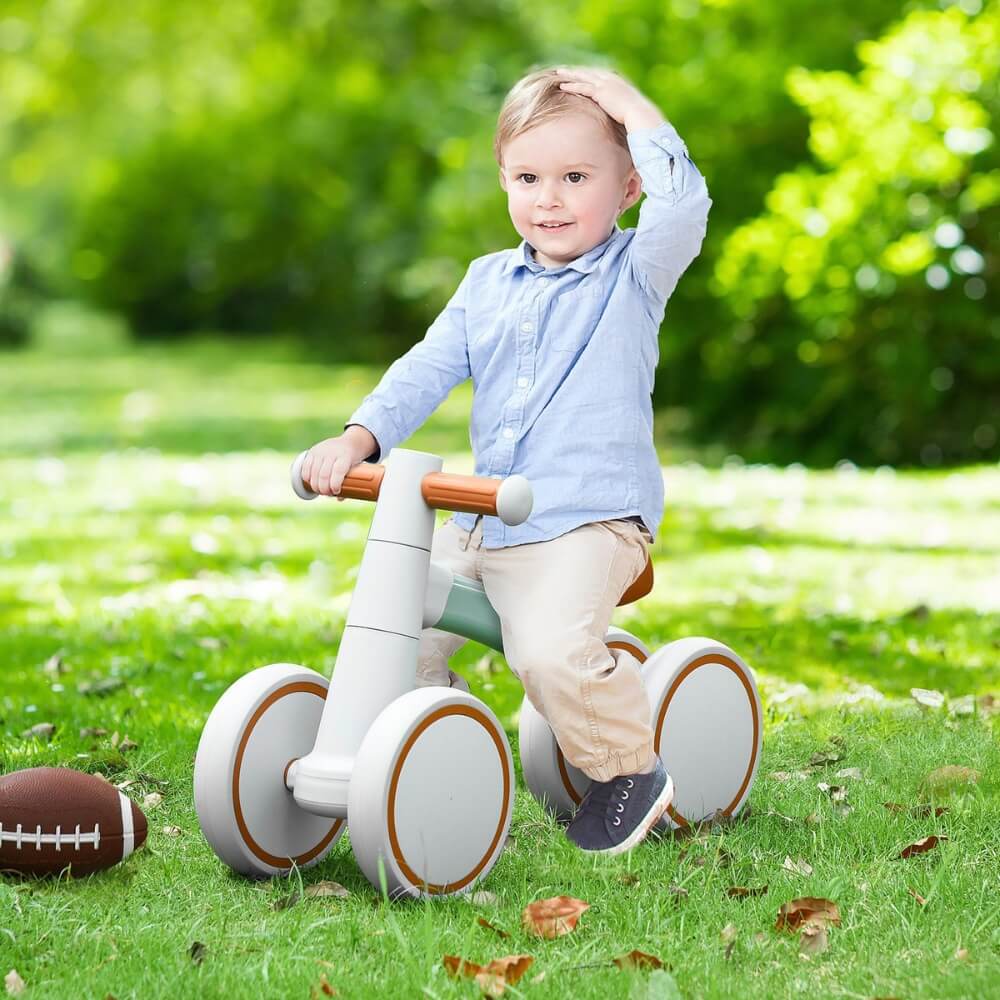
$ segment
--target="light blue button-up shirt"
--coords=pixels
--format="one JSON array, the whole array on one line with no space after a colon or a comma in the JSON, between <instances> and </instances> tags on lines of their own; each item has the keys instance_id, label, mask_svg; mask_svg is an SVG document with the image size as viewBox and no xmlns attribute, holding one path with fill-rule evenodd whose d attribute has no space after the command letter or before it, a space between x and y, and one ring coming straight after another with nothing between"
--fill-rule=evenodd
<instances>
[{"instance_id":1,"label":"light blue button-up shirt","mask_svg":"<svg viewBox=\"0 0 1000 1000\"><path fill-rule=\"evenodd\" d=\"M381 447L373 462L412 435L455 386L471 376L474 389L470 433L476 476L502 478L519 473L530 481L535 498L531 516L521 525L507 526L496 517L484 517L483 546L495 548L548 540L589 522L639 516L655 539L664 509L663 479L653 440L652 392L658 355L658 332L669 296L702 245L711 201L705 183L672 125L628 133L628 144L645 193L636 229L615 226L607 239L567 265L548 270L534 260L529 243L474 259L455 293L422 340L391 365L347 423L367 427ZM459 512L454 521L470 531L477 515Z\"/></svg>"}]
</instances>

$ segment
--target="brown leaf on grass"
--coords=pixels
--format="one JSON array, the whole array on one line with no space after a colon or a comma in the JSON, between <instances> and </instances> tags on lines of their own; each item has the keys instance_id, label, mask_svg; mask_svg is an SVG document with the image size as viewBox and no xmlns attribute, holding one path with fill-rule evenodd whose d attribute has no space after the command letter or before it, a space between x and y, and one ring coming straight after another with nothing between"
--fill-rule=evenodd
<instances>
[{"instance_id":1,"label":"brown leaf on grass","mask_svg":"<svg viewBox=\"0 0 1000 1000\"><path fill-rule=\"evenodd\" d=\"M80 729L79 734L80 739L83 740L99 738L107 735L107 730L100 727L87 727Z\"/></svg>"},{"instance_id":2,"label":"brown leaf on grass","mask_svg":"<svg viewBox=\"0 0 1000 1000\"><path fill-rule=\"evenodd\" d=\"M988 693L978 697L976 704L980 714L985 717L997 714L1000 710L1000 698Z\"/></svg>"},{"instance_id":3,"label":"brown leaf on grass","mask_svg":"<svg viewBox=\"0 0 1000 1000\"><path fill-rule=\"evenodd\" d=\"M310 996L311 1000L319 1000L320 995L329 996L337 996L339 995L335 988L330 984L324 972L321 976L319 983L311 987Z\"/></svg>"},{"instance_id":4,"label":"brown leaf on grass","mask_svg":"<svg viewBox=\"0 0 1000 1000\"><path fill-rule=\"evenodd\" d=\"M911 888L908 888L907 891L921 906L926 906L927 900Z\"/></svg>"},{"instance_id":5,"label":"brown leaf on grass","mask_svg":"<svg viewBox=\"0 0 1000 1000\"><path fill-rule=\"evenodd\" d=\"M302 895L297 889L290 893L281 897L272 904L272 910L279 911L289 909L296 905L302 899Z\"/></svg>"},{"instance_id":6,"label":"brown leaf on grass","mask_svg":"<svg viewBox=\"0 0 1000 1000\"><path fill-rule=\"evenodd\" d=\"M907 813L916 818L927 818L931 816L939 817L948 811L948 807L933 807L929 804L921 804L909 807L895 802L887 802L882 805L893 813Z\"/></svg>"},{"instance_id":7,"label":"brown leaf on grass","mask_svg":"<svg viewBox=\"0 0 1000 1000\"><path fill-rule=\"evenodd\" d=\"M495 933L505 939L510 937L509 933L497 927L493 924L482 917L478 917L477 922L480 926Z\"/></svg>"},{"instance_id":8,"label":"brown leaf on grass","mask_svg":"<svg viewBox=\"0 0 1000 1000\"><path fill-rule=\"evenodd\" d=\"M203 943L195 940L189 948L189 955L192 961L196 964L201 964L204 959L207 950L207 946Z\"/></svg>"},{"instance_id":9,"label":"brown leaf on grass","mask_svg":"<svg viewBox=\"0 0 1000 1000\"><path fill-rule=\"evenodd\" d=\"M825 924L818 924L810 922L802 927L799 950L800 955L808 958L826 951L828 946L827 930Z\"/></svg>"},{"instance_id":10,"label":"brown leaf on grass","mask_svg":"<svg viewBox=\"0 0 1000 1000\"><path fill-rule=\"evenodd\" d=\"M750 888L739 886L730 887L726 890L726 894L732 898L746 898L760 896L766 894L768 890L768 885L756 888Z\"/></svg>"},{"instance_id":11,"label":"brown leaf on grass","mask_svg":"<svg viewBox=\"0 0 1000 1000\"><path fill-rule=\"evenodd\" d=\"M901 859L906 859L914 855L921 854L933 849L937 847L939 843L948 840L946 836L931 835L916 842L908 846L901 851L898 857Z\"/></svg>"},{"instance_id":12,"label":"brown leaf on grass","mask_svg":"<svg viewBox=\"0 0 1000 1000\"><path fill-rule=\"evenodd\" d=\"M528 932L544 938L555 938L573 931L581 914L589 908L591 904L575 898L566 896L560 896L537 901L528 905L522 913L522 924Z\"/></svg>"},{"instance_id":13,"label":"brown leaf on grass","mask_svg":"<svg viewBox=\"0 0 1000 1000\"><path fill-rule=\"evenodd\" d=\"M688 898L689 894L688 890L681 886L673 885L668 886L668 892L674 897L674 901L677 905L683 900Z\"/></svg>"},{"instance_id":14,"label":"brown leaf on grass","mask_svg":"<svg viewBox=\"0 0 1000 1000\"><path fill-rule=\"evenodd\" d=\"M663 967L663 963L658 957L636 950L634 950L627 954L615 958L611 961L620 969L658 969Z\"/></svg>"},{"instance_id":15,"label":"brown leaf on grass","mask_svg":"<svg viewBox=\"0 0 1000 1000\"><path fill-rule=\"evenodd\" d=\"M830 785L824 782L821 782L816 785L819 790L828 794L833 802L845 802L848 792L846 786Z\"/></svg>"},{"instance_id":16,"label":"brown leaf on grass","mask_svg":"<svg viewBox=\"0 0 1000 1000\"><path fill-rule=\"evenodd\" d=\"M922 790L928 794L950 792L967 785L977 783L980 777L979 772L971 768L957 765L946 765L931 772L927 775L922 784Z\"/></svg>"},{"instance_id":17,"label":"brown leaf on grass","mask_svg":"<svg viewBox=\"0 0 1000 1000\"><path fill-rule=\"evenodd\" d=\"M441 959L446 970L452 977L463 976L469 978L474 978L484 993L489 996L501 996L507 985L515 985L535 960L529 955L513 955L493 960L484 966L466 960L457 956L446 955Z\"/></svg>"},{"instance_id":18,"label":"brown leaf on grass","mask_svg":"<svg viewBox=\"0 0 1000 1000\"><path fill-rule=\"evenodd\" d=\"M836 903L825 898L801 897L790 901L781 905L775 926L777 930L795 930L807 923L840 925L840 915Z\"/></svg>"},{"instance_id":19,"label":"brown leaf on grass","mask_svg":"<svg viewBox=\"0 0 1000 1000\"><path fill-rule=\"evenodd\" d=\"M840 752L823 750L825 751L819 751L811 755L808 762L809 767L816 768L824 766L828 764L839 762L843 756Z\"/></svg>"}]
</instances>

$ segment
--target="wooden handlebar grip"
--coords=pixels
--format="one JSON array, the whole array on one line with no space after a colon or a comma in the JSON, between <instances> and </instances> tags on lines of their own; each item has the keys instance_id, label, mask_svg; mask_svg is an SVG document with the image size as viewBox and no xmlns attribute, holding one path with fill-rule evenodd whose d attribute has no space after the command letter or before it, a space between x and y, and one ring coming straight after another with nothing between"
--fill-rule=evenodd
<instances>
[{"instance_id":1,"label":"wooden handlebar grip","mask_svg":"<svg viewBox=\"0 0 1000 1000\"><path fill-rule=\"evenodd\" d=\"M353 467L343 480L339 496L346 498L373 501L377 501L385 472L385 466L378 464L364 464Z\"/></svg>"},{"instance_id":2,"label":"wooden handlebar grip","mask_svg":"<svg viewBox=\"0 0 1000 1000\"><path fill-rule=\"evenodd\" d=\"M422 480L421 492L426 503L432 508L446 510L491 515L497 515L497 495L503 481L480 477L446 473L428 473Z\"/></svg>"}]
</instances>

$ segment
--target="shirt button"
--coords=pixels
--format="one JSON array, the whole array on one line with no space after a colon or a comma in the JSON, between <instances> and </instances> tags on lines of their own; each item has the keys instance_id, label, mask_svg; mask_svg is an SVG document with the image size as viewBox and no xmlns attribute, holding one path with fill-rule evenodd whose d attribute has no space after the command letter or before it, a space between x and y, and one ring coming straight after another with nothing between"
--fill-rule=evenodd
<instances>
[{"instance_id":1,"label":"shirt button","mask_svg":"<svg viewBox=\"0 0 1000 1000\"><path fill-rule=\"evenodd\" d=\"M522 388L528 386L528 379L525 377L519 377L517 380L517 385Z\"/></svg>"},{"instance_id":2,"label":"shirt button","mask_svg":"<svg viewBox=\"0 0 1000 1000\"><path fill-rule=\"evenodd\" d=\"M531 321L526 321L521 324L521 330L524 332L530 332L534 329L534 325Z\"/></svg>"},{"instance_id":3,"label":"shirt button","mask_svg":"<svg viewBox=\"0 0 1000 1000\"><path fill-rule=\"evenodd\" d=\"M503 432L503 436L507 439L513 438L514 434L513 430L510 428L504 428Z\"/></svg>"}]
</instances>

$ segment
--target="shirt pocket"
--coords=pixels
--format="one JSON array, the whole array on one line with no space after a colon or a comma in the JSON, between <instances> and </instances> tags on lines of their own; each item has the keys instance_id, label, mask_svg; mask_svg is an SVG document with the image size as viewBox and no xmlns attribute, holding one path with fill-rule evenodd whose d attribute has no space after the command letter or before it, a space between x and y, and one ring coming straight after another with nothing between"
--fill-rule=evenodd
<instances>
[{"instance_id":1,"label":"shirt pocket","mask_svg":"<svg viewBox=\"0 0 1000 1000\"><path fill-rule=\"evenodd\" d=\"M546 326L545 340L550 350L561 353L576 353L584 347L589 340L602 314L604 305L604 284L595 280L585 280L572 289L565 290L553 298Z\"/></svg>"}]
</instances>

